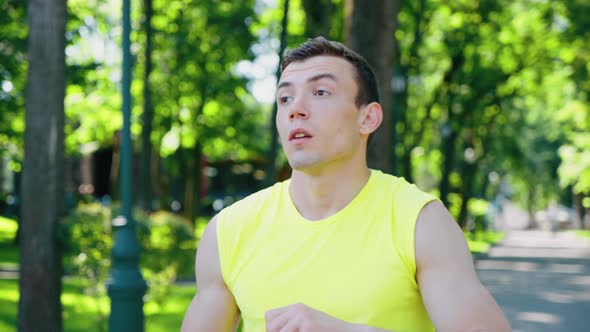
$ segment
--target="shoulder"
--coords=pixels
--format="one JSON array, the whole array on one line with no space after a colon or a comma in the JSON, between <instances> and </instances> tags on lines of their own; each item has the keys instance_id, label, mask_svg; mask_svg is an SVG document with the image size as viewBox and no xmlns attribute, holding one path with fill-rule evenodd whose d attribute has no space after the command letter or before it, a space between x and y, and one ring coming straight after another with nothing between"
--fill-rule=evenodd
<instances>
[{"instance_id":1,"label":"shoulder","mask_svg":"<svg viewBox=\"0 0 590 332\"><path fill-rule=\"evenodd\" d=\"M232 229L236 227L236 224L240 224L247 220L250 220L253 215L261 208L265 201L272 199L273 195L273 190L276 185L254 193L242 199L237 201L221 210L218 214L218 227L223 229L223 227Z\"/></svg>"},{"instance_id":2,"label":"shoulder","mask_svg":"<svg viewBox=\"0 0 590 332\"><path fill-rule=\"evenodd\" d=\"M236 202L220 211L217 217L217 235L218 241L230 244L237 242L238 238L245 232L251 232L257 229L257 224L262 221L261 214L268 213L269 209L273 209L281 199L288 185L289 180L277 183L272 186L254 193Z\"/></svg>"},{"instance_id":3,"label":"shoulder","mask_svg":"<svg viewBox=\"0 0 590 332\"><path fill-rule=\"evenodd\" d=\"M415 184L408 182L404 177L399 177L376 170L371 170L371 176L374 177L375 188L380 192L384 191L391 195L390 199L393 199L393 203L399 202L403 204L410 201L414 201L423 199L430 200L436 199L436 197L420 189Z\"/></svg>"},{"instance_id":4,"label":"shoulder","mask_svg":"<svg viewBox=\"0 0 590 332\"><path fill-rule=\"evenodd\" d=\"M219 216L220 222L225 222L228 216L235 217L245 216L251 213L255 213L266 205L271 204L275 201L281 198L282 193L289 183L289 179L288 181L279 182L271 186L253 193L238 201L226 207L219 212Z\"/></svg>"},{"instance_id":5,"label":"shoulder","mask_svg":"<svg viewBox=\"0 0 590 332\"><path fill-rule=\"evenodd\" d=\"M389 211L385 212L391 216L390 226L390 230L395 250L407 267L410 275L415 276L417 264L416 255L415 234L416 230L417 220L423 208L431 202L438 201L436 197L420 189L415 185L407 181L403 178L385 174L380 174L381 182L388 183L380 190L384 194L382 206L388 206Z\"/></svg>"},{"instance_id":6,"label":"shoulder","mask_svg":"<svg viewBox=\"0 0 590 332\"><path fill-rule=\"evenodd\" d=\"M381 185L379 190L383 195L389 205L391 206L393 218L394 228L403 228L405 231L398 230L404 234L403 236L409 235L405 232L409 232L410 237L413 239L414 228L418 217L424 207L430 202L438 200L437 197L420 189L414 184L407 181L402 177L398 177L379 172L378 174Z\"/></svg>"},{"instance_id":7,"label":"shoulder","mask_svg":"<svg viewBox=\"0 0 590 332\"><path fill-rule=\"evenodd\" d=\"M217 219L212 227L216 227L215 234L217 247L219 254L220 270L227 285L231 288L235 281L235 267L241 260L242 255L254 242L261 225L268 218L264 218L264 216L272 213L272 209L281 198L281 194L288 182L281 182L246 197L225 208L217 215Z\"/></svg>"},{"instance_id":8,"label":"shoulder","mask_svg":"<svg viewBox=\"0 0 590 332\"><path fill-rule=\"evenodd\" d=\"M396 183L395 188L394 202L400 205L405 206L415 206L420 209L427 203L434 200L437 200L437 197L420 189L413 183L408 182L405 178L395 178L397 179Z\"/></svg>"},{"instance_id":9,"label":"shoulder","mask_svg":"<svg viewBox=\"0 0 590 332\"><path fill-rule=\"evenodd\" d=\"M219 254L217 246L217 227L218 217L216 214L208 223L199 241L198 248L196 252L196 271L197 283L201 286L205 286L216 282L222 280L221 275L221 271L219 265Z\"/></svg>"},{"instance_id":10,"label":"shoulder","mask_svg":"<svg viewBox=\"0 0 590 332\"><path fill-rule=\"evenodd\" d=\"M462 230L446 208L440 201L436 200L428 203L424 207L417 218L415 235L416 257L418 268L421 269L432 268L440 265L451 266L448 264L460 264L471 263L471 256L464 236Z\"/></svg>"}]
</instances>

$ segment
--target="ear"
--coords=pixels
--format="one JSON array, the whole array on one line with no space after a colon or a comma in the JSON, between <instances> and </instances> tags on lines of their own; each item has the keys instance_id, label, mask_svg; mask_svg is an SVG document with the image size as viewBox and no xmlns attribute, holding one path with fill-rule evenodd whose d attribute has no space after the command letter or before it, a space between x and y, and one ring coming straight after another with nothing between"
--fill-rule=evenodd
<instances>
[{"instance_id":1,"label":"ear","mask_svg":"<svg viewBox=\"0 0 590 332\"><path fill-rule=\"evenodd\" d=\"M362 107L359 113L359 126L360 133L364 135L368 135L376 131L381 124L383 119L383 112L380 104L376 102L373 102L369 104Z\"/></svg>"}]
</instances>

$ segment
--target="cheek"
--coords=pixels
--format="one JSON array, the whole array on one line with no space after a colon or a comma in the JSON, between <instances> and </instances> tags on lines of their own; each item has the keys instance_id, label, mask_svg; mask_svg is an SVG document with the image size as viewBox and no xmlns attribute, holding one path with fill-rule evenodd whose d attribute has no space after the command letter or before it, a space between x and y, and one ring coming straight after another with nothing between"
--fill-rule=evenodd
<instances>
[{"instance_id":1,"label":"cheek","mask_svg":"<svg viewBox=\"0 0 590 332\"><path fill-rule=\"evenodd\" d=\"M280 114L281 113L277 113L277 117L275 119L275 125L278 132L280 139L281 137L282 139L285 126L284 120L282 118Z\"/></svg>"},{"instance_id":2,"label":"cheek","mask_svg":"<svg viewBox=\"0 0 590 332\"><path fill-rule=\"evenodd\" d=\"M355 134L359 132L358 114L351 112L345 116L341 116L341 117L329 120L331 122L331 126L336 134L344 136L350 136Z\"/></svg>"}]
</instances>

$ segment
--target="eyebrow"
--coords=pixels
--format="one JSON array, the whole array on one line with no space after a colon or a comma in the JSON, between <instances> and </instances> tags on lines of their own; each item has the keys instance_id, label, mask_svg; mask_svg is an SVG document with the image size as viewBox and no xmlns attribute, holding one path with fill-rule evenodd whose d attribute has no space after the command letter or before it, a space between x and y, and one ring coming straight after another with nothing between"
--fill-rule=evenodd
<instances>
[{"instance_id":1,"label":"eyebrow","mask_svg":"<svg viewBox=\"0 0 590 332\"><path fill-rule=\"evenodd\" d=\"M335 75L330 73L322 73L311 77L307 79L307 83L313 82L326 78L336 82L338 81ZM288 81L280 82L276 89L278 90L284 87L292 86L292 83Z\"/></svg>"}]
</instances>

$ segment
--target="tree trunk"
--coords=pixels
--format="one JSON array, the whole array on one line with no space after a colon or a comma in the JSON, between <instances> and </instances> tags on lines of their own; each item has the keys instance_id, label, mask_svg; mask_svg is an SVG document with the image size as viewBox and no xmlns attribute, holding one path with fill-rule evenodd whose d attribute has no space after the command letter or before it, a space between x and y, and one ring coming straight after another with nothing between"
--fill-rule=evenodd
<instances>
[{"instance_id":1,"label":"tree trunk","mask_svg":"<svg viewBox=\"0 0 590 332\"><path fill-rule=\"evenodd\" d=\"M138 196L138 202L140 207L145 210L152 210L152 198L153 196L151 166L152 156L152 148L151 139L153 112L153 107L151 99L151 90L149 78L152 71L152 27L151 22L153 14L153 7L152 0L144 0L144 22L146 37L146 42L144 55L145 59L145 67L143 81L143 103L142 124L141 143L142 147L140 156L139 167Z\"/></svg>"},{"instance_id":2,"label":"tree trunk","mask_svg":"<svg viewBox=\"0 0 590 332\"><path fill-rule=\"evenodd\" d=\"M392 173L396 175L401 176L411 183L414 182L412 170L411 149L407 149L404 144L407 139L410 127L408 121L407 111L408 99L408 67L401 64L401 51L399 48L397 39L395 41L395 67L394 71L395 75L392 95L393 108L392 109L392 142L393 146L392 161Z\"/></svg>"},{"instance_id":3,"label":"tree trunk","mask_svg":"<svg viewBox=\"0 0 590 332\"><path fill-rule=\"evenodd\" d=\"M184 216L194 225L199 212L201 202L200 199L200 190L202 169L201 168L202 151L200 142L196 142L192 152L189 155L187 163L188 163L186 170L186 181L184 205Z\"/></svg>"},{"instance_id":4,"label":"tree trunk","mask_svg":"<svg viewBox=\"0 0 590 332\"><path fill-rule=\"evenodd\" d=\"M405 3L407 11L411 13L414 19L413 41L408 51L409 59L405 64L401 64L401 52L396 42L396 52L397 74L400 76L393 81L402 80L402 84L394 94L394 105L398 106L394 110L393 115L398 117L394 122L393 128L394 132L394 147L401 147L397 149L402 156L394 155L394 166L397 172L401 174L408 182L414 182L413 171L412 152L414 148L420 146L423 136L427 126L430 121L432 105L437 98L433 98L430 105L425 106L426 112L424 119L419 119L408 117L408 82L410 77L419 76L420 68L419 53L424 37L428 32L429 25L431 14L426 5L426 0L420 0L418 1ZM418 121L419 125L417 130L412 132L410 124L413 121ZM398 133L396 129L402 127L404 133Z\"/></svg>"},{"instance_id":5,"label":"tree trunk","mask_svg":"<svg viewBox=\"0 0 590 332\"><path fill-rule=\"evenodd\" d=\"M443 159L441 179L439 185L440 198L442 203L448 208L448 195L450 192L450 186L449 177L454 166L455 141L458 137L457 131L453 126L454 119L458 117L460 121L461 115L454 115L452 109L454 102L454 95L447 89L446 93L441 91L440 97L446 105L447 111L447 120L443 126L441 149L443 155ZM453 77L462 65L464 60L463 54L459 52L451 57L451 66L445 75L441 84L448 85L452 82ZM461 126L456 127L461 128Z\"/></svg>"},{"instance_id":6,"label":"tree trunk","mask_svg":"<svg viewBox=\"0 0 590 332\"><path fill-rule=\"evenodd\" d=\"M121 134L119 130L114 135L110 172L109 181L110 192L112 201L116 201L119 200L119 194L120 190L119 181L119 168L121 155L120 154L120 138Z\"/></svg>"},{"instance_id":7,"label":"tree trunk","mask_svg":"<svg viewBox=\"0 0 590 332\"><path fill-rule=\"evenodd\" d=\"M16 219L17 223L17 230L13 242L14 245L20 245L21 221L21 216L20 218L22 202L21 196L22 198L21 192L22 188L21 184L22 172L17 172L19 173L14 173L14 195L15 199L12 212L15 213L11 216Z\"/></svg>"},{"instance_id":8,"label":"tree trunk","mask_svg":"<svg viewBox=\"0 0 590 332\"><path fill-rule=\"evenodd\" d=\"M589 230L590 230L590 208L585 208L585 212L583 217L582 220L582 229Z\"/></svg>"},{"instance_id":9,"label":"tree trunk","mask_svg":"<svg viewBox=\"0 0 590 332\"><path fill-rule=\"evenodd\" d=\"M203 134L202 132L203 128L196 119L194 125L199 135L192 150L187 159L187 178L185 190L184 213L185 217L191 221L194 225L199 212L201 203L200 190L202 171L201 166L202 154L202 146L201 142ZM203 113L204 108L207 102L207 94L208 92L206 84L201 84L199 90L201 98L201 104L196 108L194 118L198 119ZM201 67L206 74L207 72L205 62L201 63Z\"/></svg>"},{"instance_id":10,"label":"tree trunk","mask_svg":"<svg viewBox=\"0 0 590 332\"><path fill-rule=\"evenodd\" d=\"M171 192L171 184L174 177L170 170L168 163L166 158L162 158L159 151L157 149L153 155L154 160L152 161L155 167L153 171L156 175L154 178L156 182L155 190L158 201L158 209L170 209L170 204Z\"/></svg>"},{"instance_id":11,"label":"tree trunk","mask_svg":"<svg viewBox=\"0 0 590 332\"><path fill-rule=\"evenodd\" d=\"M528 190L527 201L527 205L526 203L528 215L529 218L527 228L528 229L537 227L535 216L535 211L534 205L537 198L536 186L534 186Z\"/></svg>"},{"instance_id":12,"label":"tree trunk","mask_svg":"<svg viewBox=\"0 0 590 332\"><path fill-rule=\"evenodd\" d=\"M275 121L277 115L278 107L275 101L273 105L273 111L269 123L269 128L271 132L271 142L269 150L267 154L267 169L265 181L264 180L265 186L271 186L277 179L277 173L276 162L278 151L278 133ZM278 53L279 57L279 61L276 72L276 80L279 81L281 72L281 64L287 44L287 32L288 20L289 0L284 1L283 16L281 24L281 30L279 50Z\"/></svg>"},{"instance_id":13,"label":"tree trunk","mask_svg":"<svg viewBox=\"0 0 590 332\"><path fill-rule=\"evenodd\" d=\"M443 163L442 168L441 180L439 186L440 197L441 201L444 205L448 207L448 195L450 192L450 174L453 168L454 162L454 147L457 136L456 132L448 122L445 126L448 126L448 133L443 133L442 144Z\"/></svg>"},{"instance_id":14,"label":"tree trunk","mask_svg":"<svg viewBox=\"0 0 590 332\"><path fill-rule=\"evenodd\" d=\"M458 225L463 229L467 226L468 208L468 204L473 195L473 191L474 185L475 175L477 168L477 164L475 163L463 162L463 173L462 175L463 179L462 190L461 195L462 199L458 218L457 216Z\"/></svg>"},{"instance_id":15,"label":"tree trunk","mask_svg":"<svg viewBox=\"0 0 590 332\"><path fill-rule=\"evenodd\" d=\"M323 36L330 39L330 37L332 10L333 7L332 0L302 0L302 6L305 12L306 19L305 26L305 36L312 38L319 36Z\"/></svg>"},{"instance_id":16,"label":"tree trunk","mask_svg":"<svg viewBox=\"0 0 590 332\"><path fill-rule=\"evenodd\" d=\"M584 213L586 212L583 205L582 204L582 199L584 199L584 195L581 193L577 193L573 192L574 198L574 208L576 211L577 216L580 221L579 225L580 229L584 229Z\"/></svg>"},{"instance_id":17,"label":"tree trunk","mask_svg":"<svg viewBox=\"0 0 590 332\"><path fill-rule=\"evenodd\" d=\"M64 118L65 74L65 44L66 0L30 0L28 6L29 42L29 63L25 105L26 113L22 186L21 235L20 249L21 253L19 288L20 294L18 316L18 331L62 331L62 309L60 300L62 268L61 261L61 249L57 237L58 220L63 214L64 202L63 181L64 149Z\"/></svg>"},{"instance_id":18,"label":"tree trunk","mask_svg":"<svg viewBox=\"0 0 590 332\"><path fill-rule=\"evenodd\" d=\"M196 224L196 218L200 215L201 211L201 192L203 172L202 163L203 157L202 146L198 141L195 145L193 154L195 159L194 176L195 177L193 191L194 196L192 210L193 211L192 216L190 220L193 224Z\"/></svg>"},{"instance_id":19,"label":"tree trunk","mask_svg":"<svg viewBox=\"0 0 590 332\"><path fill-rule=\"evenodd\" d=\"M347 45L365 58L374 70L377 78L383 112L383 122L381 126L374 134L372 141L367 150L367 158L369 167L391 173L393 169L393 145L392 100L391 82L393 73L394 43L394 35L397 24L397 15L399 7L399 0L369 0L365 1L353 0L350 25L350 30L347 35L348 36Z\"/></svg>"}]
</instances>

